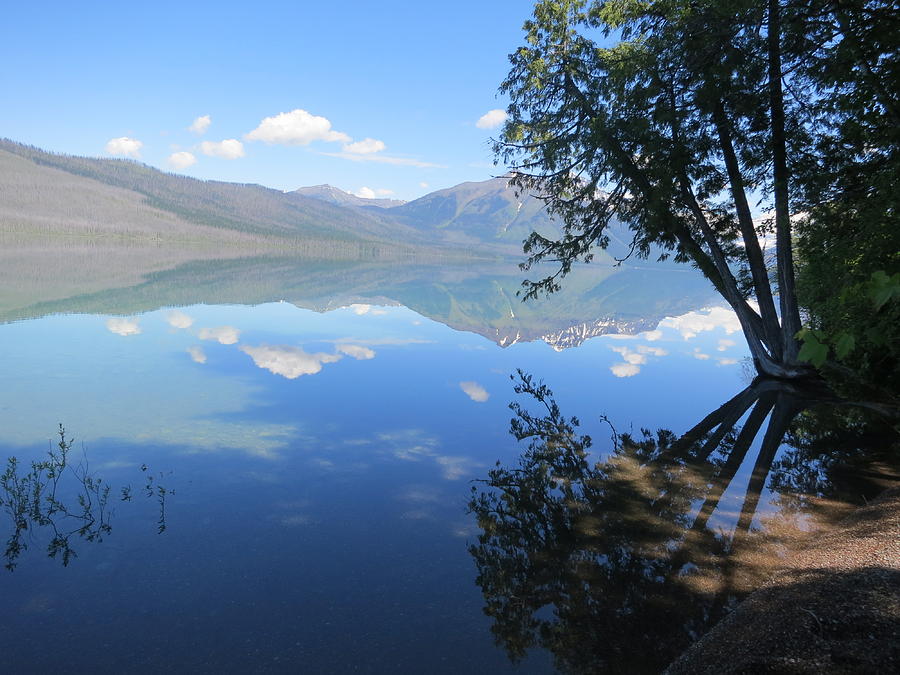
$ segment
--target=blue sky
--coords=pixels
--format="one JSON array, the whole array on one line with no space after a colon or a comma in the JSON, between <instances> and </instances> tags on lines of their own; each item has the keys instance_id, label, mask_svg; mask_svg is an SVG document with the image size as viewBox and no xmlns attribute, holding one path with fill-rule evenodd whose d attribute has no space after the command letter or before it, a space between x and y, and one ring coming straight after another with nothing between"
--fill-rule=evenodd
<instances>
[{"instance_id":1,"label":"blue sky","mask_svg":"<svg viewBox=\"0 0 900 675\"><path fill-rule=\"evenodd\" d=\"M326 182L354 193L408 199L468 180L483 180L503 171L493 166L489 140L498 130L477 123L487 112L507 106L496 90L508 71L507 55L522 42L521 24L531 15L531 0L331 2L12 3L5 7L0 76L4 105L0 107L0 135L56 152L94 156L132 156L152 166L205 179L258 183L283 190Z\"/></svg>"}]
</instances>

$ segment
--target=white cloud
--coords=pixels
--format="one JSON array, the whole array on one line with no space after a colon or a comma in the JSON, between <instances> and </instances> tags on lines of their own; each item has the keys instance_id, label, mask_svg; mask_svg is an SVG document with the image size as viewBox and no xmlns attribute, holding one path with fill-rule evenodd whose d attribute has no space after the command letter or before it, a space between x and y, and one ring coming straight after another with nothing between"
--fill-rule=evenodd
<instances>
[{"instance_id":1,"label":"white cloud","mask_svg":"<svg viewBox=\"0 0 900 675\"><path fill-rule=\"evenodd\" d=\"M719 339L718 344L717 351L726 351L730 347L735 346L736 342L734 340L726 339Z\"/></svg>"},{"instance_id":2,"label":"white cloud","mask_svg":"<svg viewBox=\"0 0 900 675\"><path fill-rule=\"evenodd\" d=\"M640 366L638 365L627 363L619 363L610 367L611 372L617 377L621 378L634 376L640 372Z\"/></svg>"},{"instance_id":3,"label":"white cloud","mask_svg":"<svg viewBox=\"0 0 900 675\"><path fill-rule=\"evenodd\" d=\"M370 138L365 138L364 140L346 144L342 148L344 152L355 154L373 154L385 150L387 145L382 141Z\"/></svg>"},{"instance_id":4,"label":"white cloud","mask_svg":"<svg viewBox=\"0 0 900 675\"><path fill-rule=\"evenodd\" d=\"M193 318L178 310L172 310L166 313L165 318L167 323L174 328L179 329L188 329L193 323Z\"/></svg>"},{"instance_id":5,"label":"white cloud","mask_svg":"<svg viewBox=\"0 0 900 675\"><path fill-rule=\"evenodd\" d=\"M375 154L356 154L345 152L336 153L322 152L320 155L340 158L358 162L373 162L393 165L410 166L421 168L448 168L447 166L423 161L411 158L387 156Z\"/></svg>"},{"instance_id":6,"label":"white cloud","mask_svg":"<svg viewBox=\"0 0 900 675\"><path fill-rule=\"evenodd\" d=\"M486 402L489 398L489 393L479 383L472 381L462 381L458 385L464 393L472 400L476 402Z\"/></svg>"},{"instance_id":7,"label":"white cloud","mask_svg":"<svg viewBox=\"0 0 900 675\"><path fill-rule=\"evenodd\" d=\"M239 349L249 355L257 366L288 379L295 379L303 375L316 374L322 370L323 364L337 362L343 357L339 354L315 353L311 354L298 347L261 345L257 347L245 346Z\"/></svg>"},{"instance_id":8,"label":"white cloud","mask_svg":"<svg viewBox=\"0 0 900 675\"><path fill-rule=\"evenodd\" d=\"M419 186L424 189L429 187L429 183L423 181L419 183Z\"/></svg>"},{"instance_id":9,"label":"white cloud","mask_svg":"<svg viewBox=\"0 0 900 675\"><path fill-rule=\"evenodd\" d=\"M627 347L611 347L612 351L619 353L625 362L634 365L641 365L647 363L647 358L645 354L636 352Z\"/></svg>"},{"instance_id":10,"label":"white cloud","mask_svg":"<svg viewBox=\"0 0 900 675\"><path fill-rule=\"evenodd\" d=\"M482 129L493 129L499 127L508 117L507 113L501 109L492 109L479 118L476 123L476 127Z\"/></svg>"},{"instance_id":11,"label":"white cloud","mask_svg":"<svg viewBox=\"0 0 900 675\"><path fill-rule=\"evenodd\" d=\"M192 153L184 151L172 153L168 158L168 164L171 168L178 169L184 169L196 163L196 158Z\"/></svg>"},{"instance_id":12,"label":"white cloud","mask_svg":"<svg viewBox=\"0 0 900 675\"><path fill-rule=\"evenodd\" d=\"M215 340L224 345L234 344L239 341L240 330L230 326L221 326L213 328L205 328L200 331L198 337L203 340Z\"/></svg>"},{"instance_id":13,"label":"white cloud","mask_svg":"<svg viewBox=\"0 0 900 675\"><path fill-rule=\"evenodd\" d=\"M433 461L440 467L444 479L455 480L471 474L473 469L482 465L470 458L461 456L443 455L438 452L439 444L435 438L425 436L419 430L410 429L394 432L377 434L377 441L385 447L383 452L396 459L411 462ZM418 496L414 499L420 503L427 501Z\"/></svg>"},{"instance_id":14,"label":"white cloud","mask_svg":"<svg viewBox=\"0 0 900 675\"><path fill-rule=\"evenodd\" d=\"M109 331L122 336L128 336L140 334L142 331L137 321L137 320L122 318L111 318L106 321L106 326Z\"/></svg>"},{"instance_id":15,"label":"white cloud","mask_svg":"<svg viewBox=\"0 0 900 675\"><path fill-rule=\"evenodd\" d=\"M126 156L134 158L140 158L140 151L144 144L139 140L127 137L111 138L105 146L105 151L109 154L113 155Z\"/></svg>"},{"instance_id":16,"label":"white cloud","mask_svg":"<svg viewBox=\"0 0 900 675\"><path fill-rule=\"evenodd\" d=\"M346 134L332 130L331 123L327 118L313 115L303 109L296 109L290 112L282 112L275 116L264 118L257 128L245 135L245 139L262 141L268 144L295 145L308 145L314 141L337 142L350 143L352 139Z\"/></svg>"},{"instance_id":17,"label":"white cloud","mask_svg":"<svg viewBox=\"0 0 900 675\"><path fill-rule=\"evenodd\" d=\"M694 349L693 355L696 359L701 360L709 360L711 355L704 353L698 349Z\"/></svg>"},{"instance_id":18,"label":"white cloud","mask_svg":"<svg viewBox=\"0 0 900 675\"><path fill-rule=\"evenodd\" d=\"M197 363L202 364L206 363L207 357L202 347L200 346L191 346L186 350L189 355L193 361Z\"/></svg>"},{"instance_id":19,"label":"white cloud","mask_svg":"<svg viewBox=\"0 0 900 675\"><path fill-rule=\"evenodd\" d=\"M669 317L660 322L660 326L673 328L679 332L685 340L691 339L701 332L713 330L719 328L723 329L728 335L742 330L736 314L732 310L722 307L714 307L705 310L693 311L677 317Z\"/></svg>"},{"instance_id":20,"label":"white cloud","mask_svg":"<svg viewBox=\"0 0 900 675\"><path fill-rule=\"evenodd\" d=\"M617 363L610 367L611 372L618 377L630 377L639 373L642 365L648 363L648 356L661 357L668 355L668 351L662 348L647 345L625 346L615 346L610 345L611 350L621 355L623 359L623 363Z\"/></svg>"},{"instance_id":21,"label":"white cloud","mask_svg":"<svg viewBox=\"0 0 900 675\"><path fill-rule=\"evenodd\" d=\"M473 464L472 460L466 457L456 456L436 456L435 461L441 466L443 477L448 480L457 480L471 473Z\"/></svg>"},{"instance_id":22,"label":"white cloud","mask_svg":"<svg viewBox=\"0 0 900 675\"><path fill-rule=\"evenodd\" d=\"M611 350L621 355L624 362L616 364L610 367L611 372L618 377L630 377L640 373L640 367L648 362L648 356L661 357L668 355L668 351L662 348L645 345L637 345L632 348L631 346L610 346Z\"/></svg>"},{"instance_id":23,"label":"white cloud","mask_svg":"<svg viewBox=\"0 0 900 675\"><path fill-rule=\"evenodd\" d=\"M206 155L230 160L240 158L245 156L243 144L239 140L233 139L226 139L219 142L205 141L200 144L201 151Z\"/></svg>"},{"instance_id":24,"label":"white cloud","mask_svg":"<svg viewBox=\"0 0 900 675\"><path fill-rule=\"evenodd\" d=\"M374 358L377 352L365 346L354 344L338 344L336 347L337 351L343 354L358 360L366 360Z\"/></svg>"},{"instance_id":25,"label":"white cloud","mask_svg":"<svg viewBox=\"0 0 900 675\"><path fill-rule=\"evenodd\" d=\"M413 429L406 429L393 432L382 433L376 434L376 442L384 448L380 452L399 460L411 462L420 462L426 459L435 459L438 455L437 448L439 444L437 439L424 435L421 431Z\"/></svg>"},{"instance_id":26,"label":"white cloud","mask_svg":"<svg viewBox=\"0 0 900 675\"><path fill-rule=\"evenodd\" d=\"M394 194L392 190L380 188L378 189L374 189L364 186L359 188L359 190L353 193L355 196L367 199L384 198Z\"/></svg>"},{"instance_id":27,"label":"white cloud","mask_svg":"<svg viewBox=\"0 0 900 675\"><path fill-rule=\"evenodd\" d=\"M642 333L641 337L647 341L657 341L662 338L663 334L661 330L653 330Z\"/></svg>"},{"instance_id":28,"label":"white cloud","mask_svg":"<svg viewBox=\"0 0 900 675\"><path fill-rule=\"evenodd\" d=\"M718 364L723 366L728 365L732 365L738 363L738 360L733 358L719 358L717 360Z\"/></svg>"},{"instance_id":29,"label":"white cloud","mask_svg":"<svg viewBox=\"0 0 900 675\"><path fill-rule=\"evenodd\" d=\"M354 303L348 306L354 313L360 316L368 314L374 316L387 314L386 310L378 308L368 304Z\"/></svg>"},{"instance_id":30,"label":"white cloud","mask_svg":"<svg viewBox=\"0 0 900 675\"><path fill-rule=\"evenodd\" d=\"M189 131L200 136L207 131L211 123L211 117L208 115L203 115L196 118L188 128Z\"/></svg>"}]
</instances>

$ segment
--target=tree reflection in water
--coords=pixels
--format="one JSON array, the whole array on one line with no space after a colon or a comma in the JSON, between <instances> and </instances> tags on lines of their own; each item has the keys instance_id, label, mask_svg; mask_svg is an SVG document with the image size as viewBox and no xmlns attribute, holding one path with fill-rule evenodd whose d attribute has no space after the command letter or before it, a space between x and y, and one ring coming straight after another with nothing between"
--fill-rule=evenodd
<instances>
[{"instance_id":1,"label":"tree reflection in water","mask_svg":"<svg viewBox=\"0 0 900 675\"><path fill-rule=\"evenodd\" d=\"M680 438L664 429L633 434L612 432L613 451L600 462L591 457L592 438L579 434L579 420L563 416L549 388L520 371L515 391L529 396L542 408L538 415L513 402L512 435L529 442L516 467L497 466L473 488L469 506L482 532L471 547L495 640L515 662L534 646L550 649L560 672L658 672L721 617L773 567L783 537L805 527L811 507L842 502L841 489L848 488L859 497L878 490L873 483L852 483L844 459L861 453L871 431L854 412L816 411L816 405L834 400L828 392L767 380L757 381L710 414ZM741 467L754 462L739 511L724 514L723 497ZM751 528L766 482L776 493L774 514L757 518L765 527ZM713 513L733 524L728 529L711 525ZM777 454L785 437L790 448ZM753 458L754 440L763 432Z\"/></svg>"},{"instance_id":2,"label":"tree reflection in water","mask_svg":"<svg viewBox=\"0 0 900 675\"><path fill-rule=\"evenodd\" d=\"M112 532L111 519L113 514L110 505L111 486L90 470L85 454L76 464L70 456L74 440L66 437L65 428L60 423L56 448L51 447L45 459L31 462L27 470L22 470L16 457L8 457L6 468L0 476L0 507L10 519L12 527L6 541L4 556L6 569L14 572L20 557L33 542L47 535L46 555L59 560L66 567L77 554L70 543L77 538L87 542L102 542L105 536ZM166 500L174 491L162 485L160 481L164 474L155 475L145 463L140 468L145 483L140 490L144 497L155 499L159 510L157 529L160 534L166 530ZM133 491L130 485L120 488L116 496L121 502L133 501Z\"/></svg>"}]
</instances>

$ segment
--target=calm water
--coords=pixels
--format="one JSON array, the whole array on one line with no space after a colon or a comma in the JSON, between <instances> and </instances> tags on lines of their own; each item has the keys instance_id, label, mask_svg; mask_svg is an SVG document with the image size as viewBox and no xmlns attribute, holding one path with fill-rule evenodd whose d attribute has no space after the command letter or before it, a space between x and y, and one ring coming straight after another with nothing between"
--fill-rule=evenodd
<instances>
[{"instance_id":1,"label":"calm water","mask_svg":"<svg viewBox=\"0 0 900 675\"><path fill-rule=\"evenodd\" d=\"M524 447L509 435L509 401L518 400L509 376L520 368L550 383L564 414L577 415L594 439L593 462L613 449L603 414L622 432L663 426L680 435L746 386L745 346L732 314L709 305L707 291L675 294L670 319L660 293L651 312L607 313L585 302L581 325L563 316L553 326L509 319L496 305L501 282L471 279L424 293L425 282L403 281L421 294L403 307L401 291L370 287L371 302L348 302L346 292L316 291L315 311L285 301L256 304L188 304L145 312L51 314L0 325L0 457L15 455L23 465L46 454L60 422L75 442L70 458L111 485L109 526L101 541L69 536L75 555L66 566L46 554L51 528L30 525L13 571L0 573L0 607L6 619L0 642L6 672L409 672L554 672L553 640L531 640L517 665L506 656L512 639L484 609L492 592L480 577L487 563L473 555L481 529L468 507L474 479L484 479L496 462L513 467ZM752 451L734 470L736 477L705 526L709 532L733 530L755 462ZM164 532L159 533L159 498L143 494L147 476L166 488ZM554 615L553 600L529 603L542 621ZM755 523L771 509L772 493L764 490ZM694 516L701 510L702 494L685 501ZM617 327L635 334L589 336ZM131 485L134 499L120 501L120 487ZM484 284L494 291L475 313ZM15 522L6 516L4 538L13 534ZM100 301L96 296L83 296L75 305Z\"/></svg>"}]
</instances>

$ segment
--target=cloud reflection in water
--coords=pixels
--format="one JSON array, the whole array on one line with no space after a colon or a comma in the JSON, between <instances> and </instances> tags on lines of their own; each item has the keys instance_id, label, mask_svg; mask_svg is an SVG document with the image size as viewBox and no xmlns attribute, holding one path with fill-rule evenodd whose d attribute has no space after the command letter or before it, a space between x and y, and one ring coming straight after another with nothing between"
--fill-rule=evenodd
<instances>
[{"instance_id":1,"label":"cloud reflection in water","mask_svg":"<svg viewBox=\"0 0 900 675\"><path fill-rule=\"evenodd\" d=\"M142 331L136 319L116 318L111 318L106 321L106 326L109 331L122 336L129 336L141 334Z\"/></svg>"},{"instance_id":2,"label":"cloud reflection in water","mask_svg":"<svg viewBox=\"0 0 900 675\"><path fill-rule=\"evenodd\" d=\"M207 357L202 347L200 346L194 345L187 348L187 352L190 356L193 361L199 364L205 364L207 361Z\"/></svg>"},{"instance_id":3,"label":"cloud reflection in water","mask_svg":"<svg viewBox=\"0 0 900 675\"><path fill-rule=\"evenodd\" d=\"M376 354L376 352L370 348L356 344L345 344L341 343L336 346L336 349L343 354L358 360L366 360L374 358Z\"/></svg>"},{"instance_id":4,"label":"cloud reflection in water","mask_svg":"<svg viewBox=\"0 0 900 675\"><path fill-rule=\"evenodd\" d=\"M458 384L461 389L472 401L479 402L486 402L489 398L490 395L482 385L474 381L463 381Z\"/></svg>"},{"instance_id":5,"label":"cloud reflection in water","mask_svg":"<svg viewBox=\"0 0 900 675\"><path fill-rule=\"evenodd\" d=\"M337 362L343 357L339 354L315 353L309 353L301 348L283 345L279 346L261 345L257 347L244 346L239 349L249 355L257 366L288 379L295 379L303 375L316 374L322 370L323 364Z\"/></svg>"},{"instance_id":6,"label":"cloud reflection in water","mask_svg":"<svg viewBox=\"0 0 900 675\"><path fill-rule=\"evenodd\" d=\"M239 339L240 331L232 326L221 326L213 328L205 328L200 330L198 337L203 340L214 340L224 345L229 345L237 343Z\"/></svg>"},{"instance_id":7,"label":"cloud reflection in water","mask_svg":"<svg viewBox=\"0 0 900 675\"><path fill-rule=\"evenodd\" d=\"M172 327L176 329L187 329L193 325L193 319L186 314L178 310L173 310L166 313L165 318L166 322Z\"/></svg>"},{"instance_id":8,"label":"cloud reflection in water","mask_svg":"<svg viewBox=\"0 0 900 675\"><path fill-rule=\"evenodd\" d=\"M713 307L704 310L694 311L675 317L668 317L662 320L658 326L662 327L673 328L681 333L682 337L686 340L696 337L699 333L721 328L729 335L742 330L736 314L730 309L725 307Z\"/></svg>"}]
</instances>

